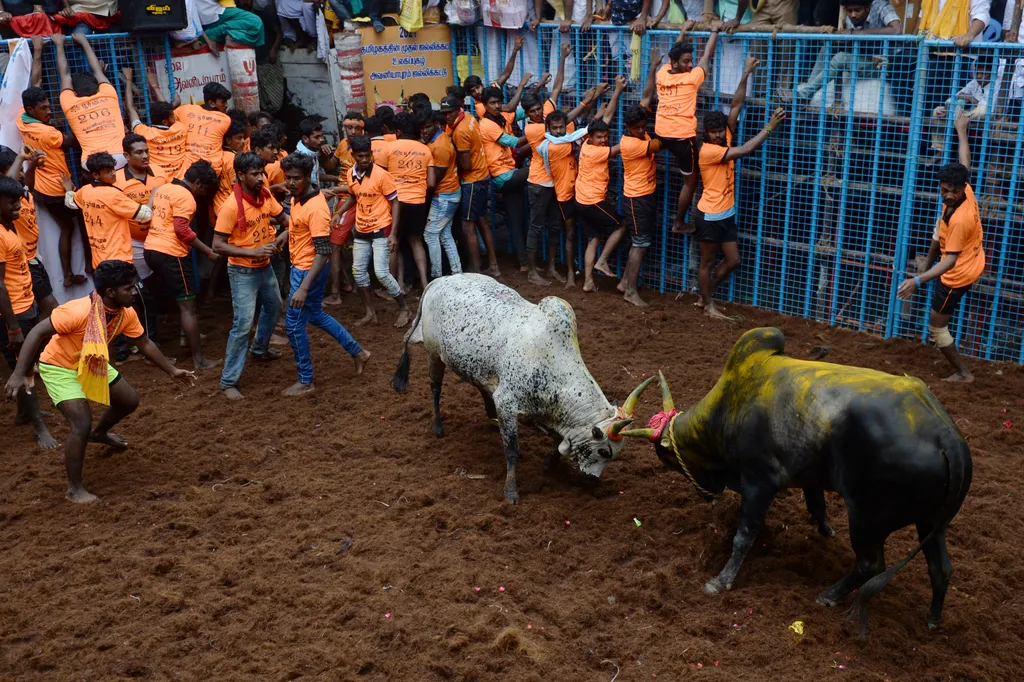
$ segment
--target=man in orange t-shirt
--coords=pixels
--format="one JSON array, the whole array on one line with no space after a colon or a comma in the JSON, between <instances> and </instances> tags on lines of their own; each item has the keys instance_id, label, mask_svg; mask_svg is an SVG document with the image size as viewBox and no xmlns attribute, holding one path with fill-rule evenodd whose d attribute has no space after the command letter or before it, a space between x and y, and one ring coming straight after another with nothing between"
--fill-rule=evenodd
<instances>
[{"instance_id":1,"label":"man in orange t-shirt","mask_svg":"<svg viewBox=\"0 0 1024 682\"><path fill-rule=\"evenodd\" d=\"M696 114L698 91L705 80L717 44L718 26L716 22L708 39L702 59L697 66L693 67L693 48L685 42L686 27L668 53L669 63L657 70L656 81L658 103L654 134L661 138L663 146L675 157L679 168L685 178L678 197L676 218L673 231L679 233L690 233L694 231L693 225L684 223L686 213L690 206L697 184L698 177L695 172L697 123ZM652 60L652 67L658 63Z\"/></svg>"},{"instance_id":2,"label":"man in orange t-shirt","mask_svg":"<svg viewBox=\"0 0 1024 682\"><path fill-rule=\"evenodd\" d=\"M457 96L447 96L441 100L440 110L445 116L448 133L451 137L457 153L457 165L459 170L461 186L461 199L459 215L466 247L470 253L470 267L464 268L470 272L481 272L480 244L477 239L477 228L487 250L489 265L484 274L500 277L493 235L486 217L490 179L488 164L483 149L483 143L477 121L462 110L462 103Z\"/></svg>"},{"instance_id":3,"label":"man in orange t-shirt","mask_svg":"<svg viewBox=\"0 0 1024 682\"><path fill-rule=\"evenodd\" d=\"M219 362L206 359L202 350L196 303L196 282L190 250L195 247L213 262L221 257L198 238L191 226L197 207L196 199L206 199L217 191L219 180L209 161L202 160L192 164L181 179L176 179L153 190L152 195L153 216L144 246L144 260L161 284L160 291L164 297L173 298L179 308L182 331L191 352L194 368L198 370L215 367Z\"/></svg>"},{"instance_id":4,"label":"man in orange t-shirt","mask_svg":"<svg viewBox=\"0 0 1024 682\"><path fill-rule=\"evenodd\" d=\"M146 336L132 305L136 288L136 273L133 264L116 261L104 261L95 268L93 279L96 289L89 297L72 300L56 308L48 319L43 320L27 335L15 368L4 389L4 394L10 399L33 382L35 358L44 340L49 339L39 358L39 374L50 398L68 422L69 432L65 441L64 458L68 482L67 499L77 503L88 503L99 499L84 489L81 477L87 443L98 443L121 451L129 445L123 437L110 433L110 429L138 408L139 400L137 392L107 361L106 347L109 340L121 334L134 339L142 355L171 377L187 386L194 384L195 373L175 367ZM94 428L87 390L92 399L109 405ZM82 357L87 341L92 349L91 362ZM93 330L90 320L102 315L104 323Z\"/></svg>"},{"instance_id":5,"label":"man in orange t-shirt","mask_svg":"<svg viewBox=\"0 0 1024 682\"><path fill-rule=\"evenodd\" d=\"M286 313L286 332L295 357L299 381L282 393L288 397L314 392L313 374L307 326L313 324L331 335L354 360L356 375L360 375L370 356L338 321L323 310L323 298L329 278L328 262L331 252L330 236L331 212L325 197L313 182L314 158L298 153L289 155L282 163L292 202L288 235L291 264L289 301Z\"/></svg>"},{"instance_id":6,"label":"man in orange t-shirt","mask_svg":"<svg viewBox=\"0 0 1024 682\"><path fill-rule=\"evenodd\" d=\"M70 73L64 47L64 36L58 33L50 37L55 46L57 67L60 81L60 103L70 128L81 146L81 164L85 169L87 160L93 153L104 152L114 157L118 169L127 163L121 148L121 141L124 135L124 123L118 94L104 74L102 66L84 34L76 33L72 37L85 54L92 73Z\"/></svg>"},{"instance_id":7,"label":"man in orange t-shirt","mask_svg":"<svg viewBox=\"0 0 1024 682\"><path fill-rule=\"evenodd\" d=\"M219 153L223 146L223 139L231 125L231 119L226 113L231 95L230 91L219 83L207 83L203 89L204 104L200 105L194 104L181 104L175 111L175 119L184 124L186 131L185 152L179 172L179 177L194 162L202 159L209 161L217 172L221 173L221 161Z\"/></svg>"},{"instance_id":8,"label":"man in orange t-shirt","mask_svg":"<svg viewBox=\"0 0 1024 682\"><path fill-rule=\"evenodd\" d=\"M177 177L185 171L181 168L184 161L186 146L187 130L186 125L176 119L173 104L165 101L156 101L151 103L149 111L152 125L142 123L140 115L134 106L133 87L125 87L125 108L130 132L140 135L147 141L152 163L156 166L162 168L169 178ZM127 83L133 83L133 71L129 67L122 70ZM159 98L158 90L154 87L154 92Z\"/></svg>"},{"instance_id":9,"label":"man in orange t-shirt","mask_svg":"<svg viewBox=\"0 0 1024 682\"><path fill-rule=\"evenodd\" d=\"M262 129L254 130L250 136L250 150L256 153L265 164L264 170L266 185L279 202L284 200L288 193L285 183L284 173L281 167L282 160L278 158L278 140L277 130L273 127L269 126Z\"/></svg>"},{"instance_id":10,"label":"man in orange t-shirt","mask_svg":"<svg viewBox=\"0 0 1024 682\"><path fill-rule=\"evenodd\" d=\"M337 199L332 220L332 228L330 238L332 249L330 265L330 295L325 298L325 305L339 305L342 301L342 293L353 292L355 287L351 277L351 269L350 240L355 221L355 212L352 208L343 215L336 210L344 203L347 193L343 190L345 178L355 162L349 147L349 139L357 135L364 135L365 120L362 114L356 111L348 111L343 121L344 139L340 140L333 156L326 160L323 168L338 178L339 186L334 188L333 194ZM349 243L349 248L343 248Z\"/></svg>"},{"instance_id":11,"label":"man in orange t-shirt","mask_svg":"<svg viewBox=\"0 0 1024 682\"><path fill-rule=\"evenodd\" d=\"M746 97L748 76L756 70L758 60L752 57L747 60L744 72L733 96L728 117L718 111L708 112L704 118L704 140L699 153L699 165L704 187L697 209L701 212L697 217L696 234L700 247L700 264L698 272L699 296L697 303L710 318L728 319L717 307L714 300L714 292L739 264L740 256L738 251L735 197L735 159L744 157L759 149L771 133L783 123L786 113L781 107L772 114L769 124L756 136L740 147L731 147L740 113ZM724 257L712 271L720 251Z\"/></svg>"},{"instance_id":12,"label":"man in orange t-shirt","mask_svg":"<svg viewBox=\"0 0 1024 682\"><path fill-rule=\"evenodd\" d=\"M396 185L387 171L374 163L371 142L367 136L356 136L348 140L356 163L345 178L349 193L340 210L342 213L354 207L356 212L353 252L353 277L366 311L364 317L355 324L361 326L377 320L370 292L369 266L372 260L376 279L394 299L399 309L395 326L400 328L409 323L410 315L404 294L389 269L389 253L395 252L398 246L400 210Z\"/></svg>"},{"instance_id":13,"label":"man in orange t-shirt","mask_svg":"<svg viewBox=\"0 0 1024 682\"><path fill-rule=\"evenodd\" d=\"M418 118L421 138L431 150L436 186L427 217L424 238L427 246L430 263L430 279L441 277L443 273L442 248L449 263L451 274L461 274L462 268L457 246L452 235L452 226L461 196L455 148L450 138L444 130L444 115L432 111Z\"/></svg>"},{"instance_id":14,"label":"man in orange t-shirt","mask_svg":"<svg viewBox=\"0 0 1024 682\"><path fill-rule=\"evenodd\" d=\"M126 165L116 172L116 186L128 197L139 204L150 204L149 200L153 189L167 183L171 179L164 169L150 164L149 148L145 137L131 132L123 138L122 148L127 160ZM133 259L142 282L146 281L152 273L144 258L144 246L149 228L149 224L130 219L129 224L133 254ZM146 327L151 337L156 335L150 323L155 322L155 310L151 317L147 314Z\"/></svg>"},{"instance_id":15,"label":"man in orange t-shirt","mask_svg":"<svg viewBox=\"0 0 1024 682\"><path fill-rule=\"evenodd\" d=\"M47 93L40 88L42 80L42 39L33 39L33 61L31 86L22 92L23 111L16 117L16 124L26 146L46 153L46 162L38 166L32 193L34 202L50 214L60 229L58 250L62 271L62 277L65 288L85 283L92 267L87 234L83 222L70 210L64 206L64 191L61 178L65 175L70 175L65 154L65 147L73 142L73 138L66 139L63 133L50 125L52 107ZM74 274L71 266L72 236L77 228L83 247L85 274Z\"/></svg>"},{"instance_id":16,"label":"man in orange t-shirt","mask_svg":"<svg viewBox=\"0 0 1024 682\"><path fill-rule=\"evenodd\" d=\"M228 257L228 271L234 314L233 325L229 334L220 386L226 397L233 400L243 398L237 386L244 367L247 349L259 362L280 358L280 352L268 346L282 306L280 288L269 259L281 251L288 238L286 230L276 235L275 224L286 228L290 219L265 185L263 160L253 152L244 152L234 156L233 167L236 178L232 193L217 212L213 248L215 252ZM258 299L262 303L255 336L250 349L248 342Z\"/></svg>"},{"instance_id":17,"label":"man in orange t-shirt","mask_svg":"<svg viewBox=\"0 0 1024 682\"><path fill-rule=\"evenodd\" d=\"M11 371L16 368L18 356L27 335L39 320L39 310L33 294L32 280L24 245L16 230L15 223L21 208L23 188L17 180L4 176L0 180L0 315L4 324L0 332L0 347ZM57 444L49 432L40 412L36 394L25 385L17 387L17 407L15 424L33 423L38 446L45 449L55 448Z\"/></svg>"},{"instance_id":18,"label":"man in orange t-shirt","mask_svg":"<svg viewBox=\"0 0 1024 682\"><path fill-rule=\"evenodd\" d=\"M958 161L939 168L938 180L944 209L934 229L930 248L925 261L919 266L917 275L900 283L897 297L908 301L928 280L939 279L932 293L929 332L937 347L956 372L945 381L958 382L972 382L973 377L956 348L955 341L947 326L960 302L985 270L984 236L978 201L969 183L971 162L968 138L969 119L962 113L955 122L959 140Z\"/></svg>"},{"instance_id":19,"label":"man in orange t-shirt","mask_svg":"<svg viewBox=\"0 0 1024 682\"><path fill-rule=\"evenodd\" d=\"M411 250L419 277L421 288L425 290L427 285L428 261L423 237L428 211L427 196L435 187L434 161L429 147L420 140L420 122L410 112L400 112L393 121L400 138L391 143L387 169L396 184L400 206L400 222L399 226L400 246L407 246ZM399 249L396 267L399 285L404 291L404 263L401 250Z\"/></svg>"}]
</instances>

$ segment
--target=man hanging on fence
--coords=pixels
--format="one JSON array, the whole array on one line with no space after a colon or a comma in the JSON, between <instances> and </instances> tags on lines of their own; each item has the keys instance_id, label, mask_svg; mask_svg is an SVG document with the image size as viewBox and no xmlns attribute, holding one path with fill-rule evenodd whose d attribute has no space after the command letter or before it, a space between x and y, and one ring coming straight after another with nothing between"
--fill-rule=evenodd
<instances>
[{"instance_id":1,"label":"man hanging on fence","mask_svg":"<svg viewBox=\"0 0 1024 682\"><path fill-rule=\"evenodd\" d=\"M703 307L705 314L715 319L728 319L716 306L713 298L716 287L724 281L740 263L735 215L735 159L744 157L756 151L785 119L785 111L781 108L775 110L768 125L741 147L731 147L741 110L746 98L748 77L757 70L758 60L752 57L747 59L744 71L732 99L728 118L719 111L708 112L704 118L704 140L699 153L699 163L704 189L698 207L701 212L697 219L697 234L701 256L698 278L700 292L697 305ZM724 259L712 270L720 251Z\"/></svg>"},{"instance_id":2,"label":"man hanging on fence","mask_svg":"<svg viewBox=\"0 0 1024 682\"><path fill-rule=\"evenodd\" d=\"M983 248L983 232L978 203L970 184L970 155L967 132L970 119L961 114L955 122L959 140L959 163L949 163L938 171L939 188L943 203L942 213L935 227L926 261L921 266L917 275L901 283L898 290L898 298L908 300L928 281L939 279L933 290L929 326L930 337L956 372L945 381L972 382L973 377L956 348L955 341L947 326L961 300L980 277L985 267L985 256Z\"/></svg>"}]
</instances>

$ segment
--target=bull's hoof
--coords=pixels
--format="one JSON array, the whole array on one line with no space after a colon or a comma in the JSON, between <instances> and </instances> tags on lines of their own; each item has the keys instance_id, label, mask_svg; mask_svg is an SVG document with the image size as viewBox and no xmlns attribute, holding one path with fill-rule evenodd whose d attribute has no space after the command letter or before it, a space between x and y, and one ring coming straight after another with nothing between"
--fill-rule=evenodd
<instances>
[{"instance_id":1,"label":"bull's hoof","mask_svg":"<svg viewBox=\"0 0 1024 682\"><path fill-rule=\"evenodd\" d=\"M936 620L929 616L926 619L927 627L931 630L939 630L942 626L942 622L941 618Z\"/></svg>"},{"instance_id":2,"label":"bull's hoof","mask_svg":"<svg viewBox=\"0 0 1024 682\"><path fill-rule=\"evenodd\" d=\"M506 486L504 490L504 496L508 503L513 505L518 504L519 500L519 494L517 488L513 485L512 487Z\"/></svg>"},{"instance_id":3,"label":"bull's hoof","mask_svg":"<svg viewBox=\"0 0 1024 682\"><path fill-rule=\"evenodd\" d=\"M828 595L823 593L816 598L816 603L830 608L838 606L841 602L828 596Z\"/></svg>"},{"instance_id":4,"label":"bull's hoof","mask_svg":"<svg viewBox=\"0 0 1024 682\"><path fill-rule=\"evenodd\" d=\"M818 531L820 535L826 538L830 538L835 536L836 534L834 530L829 524L826 523L818 526Z\"/></svg>"},{"instance_id":5,"label":"bull's hoof","mask_svg":"<svg viewBox=\"0 0 1024 682\"><path fill-rule=\"evenodd\" d=\"M434 435L438 438L444 437L445 433L443 423L439 422L435 422L433 425L433 431Z\"/></svg>"},{"instance_id":6,"label":"bull's hoof","mask_svg":"<svg viewBox=\"0 0 1024 682\"><path fill-rule=\"evenodd\" d=\"M721 582L716 578L708 581L704 586L703 590L706 595L717 595L724 591L728 591L731 587L731 585L723 586Z\"/></svg>"}]
</instances>

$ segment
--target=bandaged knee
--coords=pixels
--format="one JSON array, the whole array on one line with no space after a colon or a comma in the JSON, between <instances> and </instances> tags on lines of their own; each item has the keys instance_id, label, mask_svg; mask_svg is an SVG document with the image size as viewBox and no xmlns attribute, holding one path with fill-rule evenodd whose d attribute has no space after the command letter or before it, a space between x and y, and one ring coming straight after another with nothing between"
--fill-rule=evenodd
<instances>
[{"instance_id":1,"label":"bandaged knee","mask_svg":"<svg viewBox=\"0 0 1024 682\"><path fill-rule=\"evenodd\" d=\"M936 327L929 325L929 333L936 346L941 349L950 346L954 344L954 339L948 330L948 326Z\"/></svg>"}]
</instances>

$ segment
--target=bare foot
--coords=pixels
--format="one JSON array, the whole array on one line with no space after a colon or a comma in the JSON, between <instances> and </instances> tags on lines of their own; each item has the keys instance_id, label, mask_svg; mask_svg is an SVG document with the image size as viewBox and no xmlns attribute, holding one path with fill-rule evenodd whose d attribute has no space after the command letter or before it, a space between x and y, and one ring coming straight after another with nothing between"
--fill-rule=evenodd
<instances>
[{"instance_id":1,"label":"bare foot","mask_svg":"<svg viewBox=\"0 0 1024 682\"><path fill-rule=\"evenodd\" d=\"M973 375L968 371L954 373L953 375L952 375L943 379L943 381L954 383L970 383L974 381Z\"/></svg>"},{"instance_id":2,"label":"bare foot","mask_svg":"<svg viewBox=\"0 0 1024 682\"><path fill-rule=\"evenodd\" d=\"M704 308L704 301L702 295L698 295L697 300L692 304L696 307L700 308Z\"/></svg>"},{"instance_id":3,"label":"bare foot","mask_svg":"<svg viewBox=\"0 0 1024 682\"><path fill-rule=\"evenodd\" d=\"M284 346L289 344L288 338L277 333L273 333L269 342L271 346L272 345L280 346Z\"/></svg>"},{"instance_id":4,"label":"bare foot","mask_svg":"<svg viewBox=\"0 0 1024 682\"><path fill-rule=\"evenodd\" d=\"M222 361L220 360L212 360L203 358L198 360L194 359L193 363L196 370L212 369L220 365Z\"/></svg>"},{"instance_id":5,"label":"bare foot","mask_svg":"<svg viewBox=\"0 0 1024 682\"><path fill-rule=\"evenodd\" d=\"M522 274L527 274L529 271L529 266L527 265L521 265L518 271Z\"/></svg>"},{"instance_id":6,"label":"bare foot","mask_svg":"<svg viewBox=\"0 0 1024 682\"><path fill-rule=\"evenodd\" d=\"M625 284L623 280L620 280L616 286L616 290L621 293L625 294L626 292L626 288Z\"/></svg>"},{"instance_id":7,"label":"bare foot","mask_svg":"<svg viewBox=\"0 0 1024 682\"><path fill-rule=\"evenodd\" d=\"M566 282L566 278L560 275L560 274L557 270L553 268L549 268L546 273L548 277L560 283Z\"/></svg>"},{"instance_id":8,"label":"bare foot","mask_svg":"<svg viewBox=\"0 0 1024 682\"><path fill-rule=\"evenodd\" d=\"M329 306L333 306L342 304L342 298L339 294L335 294L328 297L324 300L324 305Z\"/></svg>"},{"instance_id":9,"label":"bare foot","mask_svg":"<svg viewBox=\"0 0 1024 682\"><path fill-rule=\"evenodd\" d=\"M565 289L575 289L576 285L575 278L569 277L566 278Z\"/></svg>"},{"instance_id":10,"label":"bare foot","mask_svg":"<svg viewBox=\"0 0 1024 682\"><path fill-rule=\"evenodd\" d=\"M95 502L100 499L96 496L91 494L84 490L84 488L80 488L76 490L68 490L66 497L69 501L80 504L85 504Z\"/></svg>"},{"instance_id":11,"label":"bare foot","mask_svg":"<svg viewBox=\"0 0 1024 682\"><path fill-rule=\"evenodd\" d=\"M596 292L599 290L598 288L592 279L587 279L584 284L582 290L587 293Z\"/></svg>"},{"instance_id":12,"label":"bare foot","mask_svg":"<svg viewBox=\"0 0 1024 682\"><path fill-rule=\"evenodd\" d=\"M391 296L385 290L381 289L374 290L374 292L377 297L383 300L389 301L393 300Z\"/></svg>"},{"instance_id":13,"label":"bare foot","mask_svg":"<svg viewBox=\"0 0 1024 682\"><path fill-rule=\"evenodd\" d=\"M355 375L360 376L363 372L366 365L371 356L370 351L363 350L354 357L355 369Z\"/></svg>"},{"instance_id":14,"label":"bare foot","mask_svg":"<svg viewBox=\"0 0 1024 682\"><path fill-rule=\"evenodd\" d=\"M641 298L637 292L631 293L625 293L623 297L624 300L638 307L646 307L648 304Z\"/></svg>"},{"instance_id":15,"label":"bare foot","mask_svg":"<svg viewBox=\"0 0 1024 682\"><path fill-rule=\"evenodd\" d=\"M90 434L89 441L91 442L103 444L115 449L122 450L128 448L128 443L126 439L119 435L107 433L101 433L94 431Z\"/></svg>"},{"instance_id":16,"label":"bare foot","mask_svg":"<svg viewBox=\"0 0 1024 682\"><path fill-rule=\"evenodd\" d=\"M244 398L244 397L237 388L232 387L230 388L223 389L223 394L227 399L232 400L240 400Z\"/></svg>"},{"instance_id":17,"label":"bare foot","mask_svg":"<svg viewBox=\"0 0 1024 682\"><path fill-rule=\"evenodd\" d=\"M65 274L63 282L64 289L70 288L72 285L72 274Z\"/></svg>"},{"instance_id":18,"label":"bare foot","mask_svg":"<svg viewBox=\"0 0 1024 682\"><path fill-rule=\"evenodd\" d=\"M71 283L76 286L81 285L87 283L88 279L86 275L77 274L71 276Z\"/></svg>"},{"instance_id":19,"label":"bare foot","mask_svg":"<svg viewBox=\"0 0 1024 682\"><path fill-rule=\"evenodd\" d=\"M675 223L672 228L672 232L676 234L682 234L686 235L695 233L695 225L692 223Z\"/></svg>"},{"instance_id":20,"label":"bare foot","mask_svg":"<svg viewBox=\"0 0 1024 682\"><path fill-rule=\"evenodd\" d=\"M608 277L614 278L616 276L610 269L607 263L599 261L594 265L594 270Z\"/></svg>"},{"instance_id":21,"label":"bare foot","mask_svg":"<svg viewBox=\"0 0 1024 682\"><path fill-rule=\"evenodd\" d=\"M268 362L281 358L281 353L278 349L268 348L267 352L256 354L258 353L251 353L254 360L260 362Z\"/></svg>"},{"instance_id":22,"label":"bare foot","mask_svg":"<svg viewBox=\"0 0 1024 682\"><path fill-rule=\"evenodd\" d=\"M58 443L49 431L46 425L40 420L35 426L35 432L37 445L42 449L53 449L57 447Z\"/></svg>"},{"instance_id":23,"label":"bare foot","mask_svg":"<svg viewBox=\"0 0 1024 682\"><path fill-rule=\"evenodd\" d=\"M313 383L306 384L301 382L297 382L290 387L281 392L283 396L298 396L306 394L310 394L315 392L315 388Z\"/></svg>"},{"instance_id":24,"label":"bare foot","mask_svg":"<svg viewBox=\"0 0 1024 682\"><path fill-rule=\"evenodd\" d=\"M482 273L496 279L500 279L501 275L499 267L496 265L492 265Z\"/></svg>"},{"instance_id":25,"label":"bare foot","mask_svg":"<svg viewBox=\"0 0 1024 682\"><path fill-rule=\"evenodd\" d=\"M397 319L394 325L397 328L403 328L408 325L410 318L410 312L407 307L404 309L400 309Z\"/></svg>"},{"instance_id":26,"label":"bare foot","mask_svg":"<svg viewBox=\"0 0 1024 682\"><path fill-rule=\"evenodd\" d=\"M733 321L715 307L714 303L710 303L704 306L704 314L713 319L728 321Z\"/></svg>"},{"instance_id":27,"label":"bare foot","mask_svg":"<svg viewBox=\"0 0 1024 682\"><path fill-rule=\"evenodd\" d=\"M342 293L353 293L355 290L353 284L349 283L346 283L342 285Z\"/></svg>"},{"instance_id":28,"label":"bare foot","mask_svg":"<svg viewBox=\"0 0 1024 682\"><path fill-rule=\"evenodd\" d=\"M549 286L550 282L539 275L535 270L531 270L529 273L527 278L530 283L540 286Z\"/></svg>"},{"instance_id":29,"label":"bare foot","mask_svg":"<svg viewBox=\"0 0 1024 682\"><path fill-rule=\"evenodd\" d=\"M377 325L378 321L376 315L374 311L368 311L364 316L364 317L354 323L354 327L360 327L372 323Z\"/></svg>"}]
</instances>

